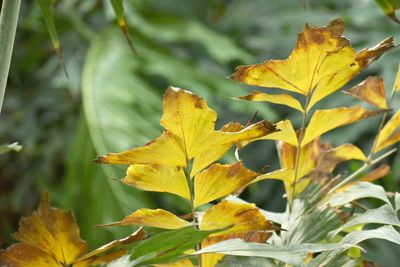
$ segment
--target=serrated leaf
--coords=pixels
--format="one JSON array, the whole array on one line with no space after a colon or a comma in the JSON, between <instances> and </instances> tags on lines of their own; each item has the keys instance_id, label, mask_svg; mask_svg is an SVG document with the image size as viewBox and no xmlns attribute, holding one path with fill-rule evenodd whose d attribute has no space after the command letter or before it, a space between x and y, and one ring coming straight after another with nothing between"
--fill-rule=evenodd
<instances>
[{"instance_id":1,"label":"serrated leaf","mask_svg":"<svg viewBox=\"0 0 400 267\"><path fill-rule=\"evenodd\" d=\"M365 80L352 88L348 91L345 92L349 94L364 101L381 109L387 109L386 97L384 83L382 78L374 76L370 76Z\"/></svg>"},{"instance_id":2,"label":"serrated leaf","mask_svg":"<svg viewBox=\"0 0 400 267\"><path fill-rule=\"evenodd\" d=\"M101 163L124 164L149 164L188 167L189 160L193 159L193 163L190 175L192 177L202 169L221 157L235 144L244 141L258 138L276 130L274 126L269 122L263 121L251 125L238 132L233 132L215 131L215 122L217 118L217 113L209 108L205 100L188 91L173 87L169 87L164 96L163 106L164 112L161 120L161 124L166 130L160 137L142 147L135 148L118 153L112 153L102 157L98 157L97 162Z\"/></svg>"},{"instance_id":3,"label":"serrated leaf","mask_svg":"<svg viewBox=\"0 0 400 267\"><path fill-rule=\"evenodd\" d=\"M249 95L240 96L237 98L243 100L267 102L288 106L301 112L302 113L304 113L304 110L301 105L299 101L292 96L288 94L269 94L258 91L254 91Z\"/></svg>"},{"instance_id":4,"label":"serrated leaf","mask_svg":"<svg viewBox=\"0 0 400 267\"><path fill-rule=\"evenodd\" d=\"M395 211L390 204L386 204L378 208L368 210L363 213L354 215L356 216L344 224L340 227L329 233L327 237L332 238L339 233L345 229L356 225L373 223L380 224L392 225L396 226L400 226L400 222L397 217L397 215Z\"/></svg>"},{"instance_id":5,"label":"serrated leaf","mask_svg":"<svg viewBox=\"0 0 400 267\"><path fill-rule=\"evenodd\" d=\"M370 49L365 49L356 54L356 52L350 45L348 40L342 36L344 29L344 22L341 18L331 21L329 25L325 27L314 27L306 24L303 32L299 34L295 48L287 59L283 60L272 60L266 61L260 64L245 66L239 66L231 77L246 84L266 87L279 88L305 95L312 95L307 109L309 109L320 100L339 89L349 81L380 55L394 46L393 42L393 38L386 39L376 46Z\"/></svg>"},{"instance_id":6,"label":"serrated leaf","mask_svg":"<svg viewBox=\"0 0 400 267\"><path fill-rule=\"evenodd\" d=\"M199 173L195 176L194 185L195 194L194 206L197 207L203 204L208 203L214 200L225 196L243 187L255 178L258 174L244 167L242 162L236 162L238 163L228 165L216 164L211 165L209 168Z\"/></svg>"},{"instance_id":7,"label":"serrated leaf","mask_svg":"<svg viewBox=\"0 0 400 267\"><path fill-rule=\"evenodd\" d=\"M343 190L337 192L330 196L327 203L331 206L335 207L336 206L341 206L351 202L358 199L367 198L373 198L380 199L390 205L390 202L386 195L385 190L381 186L368 182L359 182Z\"/></svg>"},{"instance_id":8,"label":"serrated leaf","mask_svg":"<svg viewBox=\"0 0 400 267\"><path fill-rule=\"evenodd\" d=\"M128 185L130 185L142 190L160 192L166 192L175 194L189 200L190 198L190 193L185 174L181 167L177 167L161 165L146 165L136 164L130 166L127 170L127 176L121 180L122 182Z\"/></svg>"},{"instance_id":9,"label":"serrated leaf","mask_svg":"<svg viewBox=\"0 0 400 267\"><path fill-rule=\"evenodd\" d=\"M379 114L379 111L370 111L360 106L354 107L342 107L333 109L325 110L317 110L313 115L309 123L304 135L301 145L304 146L321 135L334 129L340 127L350 124L375 115Z\"/></svg>"}]
</instances>

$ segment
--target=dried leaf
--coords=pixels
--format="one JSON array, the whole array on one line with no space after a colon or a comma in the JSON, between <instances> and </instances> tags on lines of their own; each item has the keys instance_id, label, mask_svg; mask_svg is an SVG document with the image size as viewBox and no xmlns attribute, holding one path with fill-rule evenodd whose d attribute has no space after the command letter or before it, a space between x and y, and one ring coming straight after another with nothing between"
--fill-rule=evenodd
<instances>
[{"instance_id":1,"label":"dried leaf","mask_svg":"<svg viewBox=\"0 0 400 267\"><path fill-rule=\"evenodd\" d=\"M299 101L292 96L288 94L268 94L258 91L253 91L250 95L240 96L237 98L242 100L257 101L262 101L267 102L284 105L288 106L301 112L304 113L304 110Z\"/></svg>"},{"instance_id":2,"label":"dried leaf","mask_svg":"<svg viewBox=\"0 0 400 267\"><path fill-rule=\"evenodd\" d=\"M376 146L375 147L373 152L375 153L380 151L385 148L399 141L400 141L400 132L398 132L398 130L400 126L400 111L399 109L385 125L379 133Z\"/></svg>"},{"instance_id":3,"label":"dried leaf","mask_svg":"<svg viewBox=\"0 0 400 267\"><path fill-rule=\"evenodd\" d=\"M214 164L207 169L197 174L194 181L195 194L194 206L197 207L201 205L212 201L218 198L223 197L239 189L247 184L257 176L257 173L245 168L241 162L236 162L238 163L228 165Z\"/></svg>"},{"instance_id":4,"label":"dried leaf","mask_svg":"<svg viewBox=\"0 0 400 267\"><path fill-rule=\"evenodd\" d=\"M127 176L121 180L124 183L133 186L142 190L160 192L166 192L175 194L187 199L190 199L190 193L189 189L184 172L182 167L174 167L162 165L144 165L139 164L135 165L131 165L127 170Z\"/></svg>"},{"instance_id":5,"label":"dried leaf","mask_svg":"<svg viewBox=\"0 0 400 267\"><path fill-rule=\"evenodd\" d=\"M265 87L279 88L305 95L311 96L308 108L309 109L320 100L339 89L365 68L371 62L377 58L383 53L393 47L393 38L388 38L376 46L370 49L365 49L356 54L356 52L350 45L348 40L342 36L344 29L344 23L341 18L333 20L327 27L314 27L306 24L303 32L298 35L297 43L295 48L286 60L269 60L257 65L241 66L237 67L231 78L247 84Z\"/></svg>"},{"instance_id":6,"label":"dried leaf","mask_svg":"<svg viewBox=\"0 0 400 267\"><path fill-rule=\"evenodd\" d=\"M356 106L354 107L342 107L333 109L325 110L317 110L313 115L310 121L306 130L301 144L302 146L306 145L313 140L321 135L334 129L340 127L350 124L378 114L382 111L370 111L360 106Z\"/></svg>"},{"instance_id":7,"label":"dried leaf","mask_svg":"<svg viewBox=\"0 0 400 267\"><path fill-rule=\"evenodd\" d=\"M178 229L192 225L189 222L181 219L172 213L168 211L161 209L150 209L142 208L127 216L123 220L116 222L108 224L100 225L98 226L113 226L118 225L122 226L133 225L138 225L147 226L165 229Z\"/></svg>"},{"instance_id":8,"label":"dried leaf","mask_svg":"<svg viewBox=\"0 0 400 267\"><path fill-rule=\"evenodd\" d=\"M385 92L384 83L382 78L376 77L371 76L346 92L353 96L382 109L387 109L386 97Z\"/></svg>"}]
</instances>

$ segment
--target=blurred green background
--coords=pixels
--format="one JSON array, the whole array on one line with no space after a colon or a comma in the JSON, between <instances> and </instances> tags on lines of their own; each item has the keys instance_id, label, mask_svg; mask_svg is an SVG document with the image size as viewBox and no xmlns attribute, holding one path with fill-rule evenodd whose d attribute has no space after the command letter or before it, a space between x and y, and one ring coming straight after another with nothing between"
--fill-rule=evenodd
<instances>
[{"instance_id":1,"label":"blurred green background","mask_svg":"<svg viewBox=\"0 0 400 267\"><path fill-rule=\"evenodd\" d=\"M169 84L193 91L206 99L211 107L219 112L218 126L229 121L245 122L258 110L258 117L276 122L283 118L292 118L298 128L300 117L286 108L274 105L239 102L229 98L250 92L250 88L226 79L238 64L250 64L273 58L286 58L294 46L297 34L301 31L305 22L316 25L327 25L332 18L343 17L346 23L345 34L357 50L374 45L388 36L394 36L397 43L400 26L388 19L373 0L356 0L348 1L320 0L308 1L308 8L304 8L302 1L288 0L193 0L189 1L169 0L125 0L125 12L132 40L139 55L133 54L116 24L114 14L108 0L59 0L55 7L55 21L61 42L69 79L66 78L53 52L49 36L40 11L35 1L24 1L21 11L7 89L1 117L0 132L2 143L17 141L24 146L20 153L12 152L0 156L0 248L13 242L10 234L16 230L19 217L29 215L36 207L42 191L49 191L55 206L73 210L81 228L83 238L93 247L130 232L130 228L94 228L93 225L116 221L140 207L162 207L180 214L188 212L188 205L177 197L139 191L120 184L111 178L123 178L125 167L100 166L91 162L98 155L118 151L143 144L159 135L161 128L158 123L162 113L162 94ZM280 211L284 210L283 187L279 182L267 181L250 187L242 196L247 200L255 202L261 207L269 210ZM368 152L379 121L373 119L334 132L325 137L336 145L346 142L354 142ZM279 166L273 142L258 142L246 148L241 154L247 166L257 171L262 169L273 170ZM387 88L391 88L400 58L400 50L394 49L386 54L348 86L354 85L369 75L382 75ZM380 182L389 191L399 190L400 153L388 160L393 167L391 174ZM339 92L318 105L325 107L352 104L358 102ZM396 263L396 255L389 255L388 244L372 243L373 253L386 253L382 264ZM345 167L350 171L358 166L354 161ZM233 151L223 160L233 161Z\"/></svg>"}]
</instances>

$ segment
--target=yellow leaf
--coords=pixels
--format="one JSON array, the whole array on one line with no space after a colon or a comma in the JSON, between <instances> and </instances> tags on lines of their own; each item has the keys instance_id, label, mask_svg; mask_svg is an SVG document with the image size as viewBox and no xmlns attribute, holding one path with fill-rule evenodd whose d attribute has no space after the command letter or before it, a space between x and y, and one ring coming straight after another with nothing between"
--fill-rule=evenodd
<instances>
[{"instance_id":1,"label":"yellow leaf","mask_svg":"<svg viewBox=\"0 0 400 267\"><path fill-rule=\"evenodd\" d=\"M197 207L203 204L208 203L218 198L223 197L235 191L244 186L257 176L257 173L245 168L241 162L236 162L238 163L228 165L216 164L211 165L208 169L204 170L196 175L194 181L195 195L194 206Z\"/></svg>"},{"instance_id":2,"label":"yellow leaf","mask_svg":"<svg viewBox=\"0 0 400 267\"><path fill-rule=\"evenodd\" d=\"M395 91L399 91L400 89L400 63L398 69L396 76L394 84L394 89Z\"/></svg>"},{"instance_id":3,"label":"yellow leaf","mask_svg":"<svg viewBox=\"0 0 400 267\"><path fill-rule=\"evenodd\" d=\"M265 136L260 138L260 139L269 140L277 140L296 146L298 145L298 139L295 131L290 120L283 120L285 121L281 121L276 124L276 129L277 127L278 131L271 133Z\"/></svg>"},{"instance_id":4,"label":"yellow leaf","mask_svg":"<svg viewBox=\"0 0 400 267\"><path fill-rule=\"evenodd\" d=\"M39 208L29 217L21 219L18 232L14 235L17 240L21 242L11 246L5 250L0 250L0 266L8 266L23 267L27 266L38 267L51 267L68 266L83 267L107 263L124 255L127 251L123 249L111 252L101 256L98 255L118 246L132 243L145 238L144 230L140 229L126 238L113 241L89 253L85 254L87 250L87 246L85 242L80 239L80 232L74 217L70 211L66 213L56 208L51 208L48 194L44 193Z\"/></svg>"},{"instance_id":5,"label":"yellow leaf","mask_svg":"<svg viewBox=\"0 0 400 267\"><path fill-rule=\"evenodd\" d=\"M352 144L344 144L340 146L333 149L330 149L326 151L319 157L317 170L328 174L332 173L335 168L339 163L350 160L356 160L367 161L367 158L363 152L356 146Z\"/></svg>"},{"instance_id":6,"label":"yellow leaf","mask_svg":"<svg viewBox=\"0 0 400 267\"><path fill-rule=\"evenodd\" d=\"M97 162L104 163L127 164L146 164L188 167L189 161L193 159L193 166L190 176L193 177L196 173L221 157L235 144L244 141L258 138L276 130L271 123L264 121L251 125L237 132L214 131L217 114L208 107L204 99L197 96L190 92L174 87L169 87L164 96L163 107L164 113L161 119L161 124L166 130L161 136L143 147L131 149L120 153L110 154L105 157L98 157Z\"/></svg>"},{"instance_id":7,"label":"yellow leaf","mask_svg":"<svg viewBox=\"0 0 400 267\"><path fill-rule=\"evenodd\" d=\"M263 214L258 210L254 204L242 203L238 203L225 200L208 209L202 217L200 221L200 230L211 230L231 227L227 230L210 235L207 239L202 242L202 248L221 241L234 238L244 238L248 237L248 234L255 231L272 229L272 227ZM204 267L213 267L224 256L221 254L212 253L202 255L202 262ZM266 238L261 242L264 242L269 236L262 235Z\"/></svg>"},{"instance_id":8,"label":"yellow leaf","mask_svg":"<svg viewBox=\"0 0 400 267\"><path fill-rule=\"evenodd\" d=\"M182 167L174 167L162 165L131 165L127 170L127 176L121 180L122 182L140 189L148 191L165 192L176 194L183 197L183 198L190 199L190 193L189 189L184 172Z\"/></svg>"},{"instance_id":9,"label":"yellow leaf","mask_svg":"<svg viewBox=\"0 0 400 267\"><path fill-rule=\"evenodd\" d=\"M191 260L187 259L183 259L176 262L163 264L158 264L152 265L155 267L192 267L194 266Z\"/></svg>"},{"instance_id":10,"label":"yellow leaf","mask_svg":"<svg viewBox=\"0 0 400 267\"><path fill-rule=\"evenodd\" d=\"M279 88L309 96L311 97L308 107L308 110L316 103L323 98L339 89L349 81L370 63L377 58L383 53L393 47L393 38L388 38L376 46L370 49L365 49L356 54L356 52L350 45L348 40L342 36L344 29L344 22L341 18L333 20L327 27L313 27L306 24L303 32L299 34L295 48L286 60L272 60L266 61L260 64L245 66L239 66L235 71L231 78L247 84L265 87Z\"/></svg>"},{"instance_id":11,"label":"yellow leaf","mask_svg":"<svg viewBox=\"0 0 400 267\"><path fill-rule=\"evenodd\" d=\"M50 207L50 202L47 194L44 194L38 209L29 217L23 218L20 220L18 232L14 234L15 239L25 244L38 248L48 255L50 255L67 266L69 264L86 252L87 248L86 242L80 239L80 232L74 217L71 212L64 213L61 210Z\"/></svg>"},{"instance_id":12,"label":"yellow leaf","mask_svg":"<svg viewBox=\"0 0 400 267\"><path fill-rule=\"evenodd\" d=\"M191 225L189 222L181 219L172 213L168 211L161 209L150 209L142 208L127 216L123 220L116 222L108 224L100 225L101 226L111 226L118 225L122 226L131 225L140 225L153 227L165 229L177 229Z\"/></svg>"},{"instance_id":13,"label":"yellow leaf","mask_svg":"<svg viewBox=\"0 0 400 267\"><path fill-rule=\"evenodd\" d=\"M186 158L185 154L180 145L173 134L165 130L158 138L148 143L142 147L130 149L119 153L110 153L106 156L99 156L96 160L97 163L117 164L151 164L155 165L178 166L186 166Z\"/></svg>"},{"instance_id":14,"label":"yellow leaf","mask_svg":"<svg viewBox=\"0 0 400 267\"><path fill-rule=\"evenodd\" d=\"M309 123L304 135L303 139L301 143L302 146L306 145L313 140L317 138L323 134L333 129L350 124L380 113L380 111L370 111L360 106L354 107L343 107L327 110L317 110L313 115Z\"/></svg>"},{"instance_id":15,"label":"yellow leaf","mask_svg":"<svg viewBox=\"0 0 400 267\"><path fill-rule=\"evenodd\" d=\"M378 152L387 147L399 141L400 141L400 133L398 132L397 132L400 126L400 110L398 110L393 116L385 125L380 132L378 138L376 146L374 150L374 153Z\"/></svg>"},{"instance_id":16,"label":"yellow leaf","mask_svg":"<svg viewBox=\"0 0 400 267\"><path fill-rule=\"evenodd\" d=\"M370 76L364 81L347 91L350 95L363 100L370 104L383 109L387 109L386 97L385 92L384 83L382 79L378 77L374 77Z\"/></svg>"},{"instance_id":17,"label":"yellow leaf","mask_svg":"<svg viewBox=\"0 0 400 267\"><path fill-rule=\"evenodd\" d=\"M268 94L258 91L254 91L249 95L241 96L237 97L242 100L256 101L260 101L269 102L277 104L285 105L304 113L304 110L299 101L292 96L288 94Z\"/></svg>"}]
</instances>

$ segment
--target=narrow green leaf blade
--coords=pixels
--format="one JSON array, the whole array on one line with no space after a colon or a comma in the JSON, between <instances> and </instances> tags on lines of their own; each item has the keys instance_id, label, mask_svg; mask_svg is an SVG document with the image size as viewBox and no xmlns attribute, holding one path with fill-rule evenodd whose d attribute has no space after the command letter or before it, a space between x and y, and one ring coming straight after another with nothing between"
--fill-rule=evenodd
<instances>
[{"instance_id":1,"label":"narrow green leaf blade","mask_svg":"<svg viewBox=\"0 0 400 267\"><path fill-rule=\"evenodd\" d=\"M390 19L398 23L400 23L400 22L396 16L395 12L399 7L400 9L400 0L375 0L375 1L378 5L385 13Z\"/></svg>"},{"instance_id":2,"label":"narrow green leaf blade","mask_svg":"<svg viewBox=\"0 0 400 267\"><path fill-rule=\"evenodd\" d=\"M342 239L341 243L346 243L350 245L354 245L369 239L383 239L397 244L400 245L400 233L395 230L393 226L386 225L379 228L371 230L355 231L348 234Z\"/></svg>"}]
</instances>

